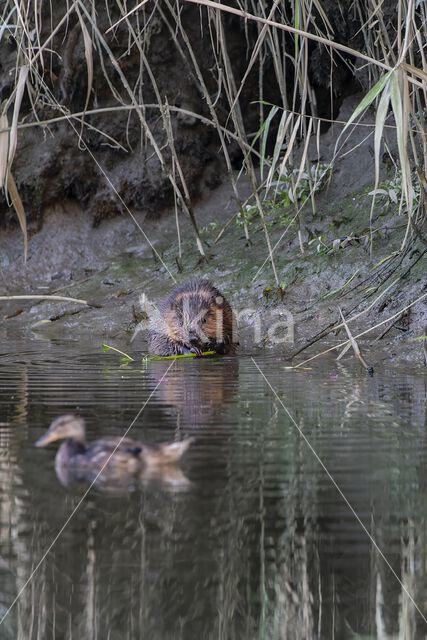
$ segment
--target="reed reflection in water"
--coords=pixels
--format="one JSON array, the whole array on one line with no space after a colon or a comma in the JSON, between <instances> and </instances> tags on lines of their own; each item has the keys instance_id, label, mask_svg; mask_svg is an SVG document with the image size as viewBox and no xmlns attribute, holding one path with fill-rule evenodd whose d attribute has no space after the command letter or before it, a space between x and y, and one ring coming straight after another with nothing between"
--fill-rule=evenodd
<instances>
[{"instance_id":1,"label":"reed reflection in water","mask_svg":"<svg viewBox=\"0 0 427 640\"><path fill-rule=\"evenodd\" d=\"M115 494L96 486L86 498L0 627L0 639L70 638L231 639L250 638L286 639L376 637L418 638L426 635L426 624L361 529L248 356L177 362L134 427L131 436L151 444L193 435L197 438L181 468L188 482L181 484L159 476ZM407 372L377 373L372 380L361 370L325 361L310 372L290 372L272 356L255 358L423 612L426 608L426 492L425 379ZM32 445L56 415L75 410L87 418L89 440L107 435L121 435L163 375L164 362L153 362L142 368L119 369L114 360L87 348L79 354L75 345L29 343L27 352L4 354L0 359L0 607L4 614L79 500L84 487L62 487L54 472L54 450L38 451Z\"/></svg>"}]
</instances>

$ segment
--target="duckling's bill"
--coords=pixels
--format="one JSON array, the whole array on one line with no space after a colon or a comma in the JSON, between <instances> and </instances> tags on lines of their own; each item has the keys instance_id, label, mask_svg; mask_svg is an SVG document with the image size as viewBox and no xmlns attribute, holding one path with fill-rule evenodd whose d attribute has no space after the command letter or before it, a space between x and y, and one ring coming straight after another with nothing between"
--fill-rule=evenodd
<instances>
[{"instance_id":1,"label":"duckling's bill","mask_svg":"<svg viewBox=\"0 0 427 640\"><path fill-rule=\"evenodd\" d=\"M46 446L51 443L58 441L61 437L60 435L54 432L48 431L35 441L35 446L41 448Z\"/></svg>"}]
</instances>

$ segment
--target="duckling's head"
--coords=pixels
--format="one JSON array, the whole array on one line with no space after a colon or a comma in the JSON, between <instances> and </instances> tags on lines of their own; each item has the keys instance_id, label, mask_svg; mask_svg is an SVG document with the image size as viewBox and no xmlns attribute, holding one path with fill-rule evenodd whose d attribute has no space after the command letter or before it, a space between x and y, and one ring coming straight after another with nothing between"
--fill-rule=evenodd
<instances>
[{"instance_id":1,"label":"duckling's head","mask_svg":"<svg viewBox=\"0 0 427 640\"><path fill-rule=\"evenodd\" d=\"M85 440L85 423L83 418L71 414L67 414L58 417L52 422L47 432L36 441L35 445L38 447L43 447L53 442L69 438L83 444Z\"/></svg>"}]
</instances>

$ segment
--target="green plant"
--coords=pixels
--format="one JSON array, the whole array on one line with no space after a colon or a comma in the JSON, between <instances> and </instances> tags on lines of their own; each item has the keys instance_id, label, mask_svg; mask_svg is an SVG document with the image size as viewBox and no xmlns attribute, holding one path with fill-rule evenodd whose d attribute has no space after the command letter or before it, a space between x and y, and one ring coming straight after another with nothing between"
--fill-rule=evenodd
<instances>
[{"instance_id":1,"label":"green plant","mask_svg":"<svg viewBox=\"0 0 427 640\"><path fill-rule=\"evenodd\" d=\"M369 192L369 196L379 196L388 203L397 205L402 199L403 195L403 178L401 170L397 170L393 179L386 180L381 182L377 188ZM412 194L414 209L417 207L420 201L421 191L421 186L414 171L413 173L411 182L412 186Z\"/></svg>"},{"instance_id":2,"label":"green plant","mask_svg":"<svg viewBox=\"0 0 427 640\"><path fill-rule=\"evenodd\" d=\"M238 227L242 227L251 225L259 216L259 211L255 205L243 205L239 212L237 213L236 220L236 224Z\"/></svg>"},{"instance_id":3,"label":"green plant","mask_svg":"<svg viewBox=\"0 0 427 640\"><path fill-rule=\"evenodd\" d=\"M296 216L294 210L296 204L300 202L304 205L313 193L320 191L325 185L330 173L330 166L325 164L316 164L311 167L309 172L294 170L277 176L271 184L269 189L265 189L262 201L265 218L269 227L276 225L286 227L296 223ZM248 204L243 206L236 216L236 225L240 227L252 225L259 217L259 212L257 206L253 204Z\"/></svg>"}]
</instances>

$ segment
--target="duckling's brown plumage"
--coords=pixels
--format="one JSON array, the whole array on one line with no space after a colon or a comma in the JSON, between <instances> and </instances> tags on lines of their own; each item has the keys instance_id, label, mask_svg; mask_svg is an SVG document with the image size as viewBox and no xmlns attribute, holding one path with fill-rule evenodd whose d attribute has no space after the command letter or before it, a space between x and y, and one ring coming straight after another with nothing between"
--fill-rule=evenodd
<instances>
[{"instance_id":1,"label":"duckling's brown plumage","mask_svg":"<svg viewBox=\"0 0 427 640\"><path fill-rule=\"evenodd\" d=\"M102 470L103 475L126 473L135 473L145 468L176 464L184 454L192 440L191 438L175 443L166 443L153 447L149 447L138 441L128 438L111 437L103 438L86 445L84 419L71 414L60 416L53 421L47 432L36 441L36 446L43 447L53 442L64 440L60 446L56 455L55 466L58 473L65 468L72 468L77 470L82 474L93 474Z\"/></svg>"}]
</instances>

